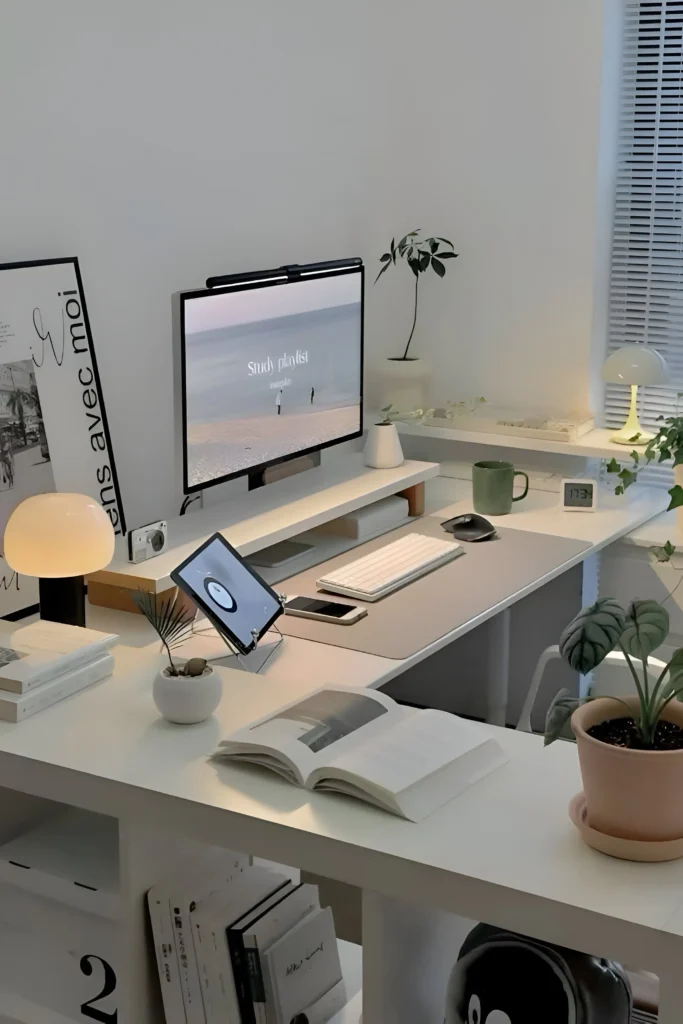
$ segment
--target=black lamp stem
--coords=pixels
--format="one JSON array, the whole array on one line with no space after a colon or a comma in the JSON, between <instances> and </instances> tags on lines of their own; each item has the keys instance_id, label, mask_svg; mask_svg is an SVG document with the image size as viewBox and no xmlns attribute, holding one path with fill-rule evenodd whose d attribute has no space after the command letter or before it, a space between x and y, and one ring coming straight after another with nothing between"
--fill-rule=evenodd
<instances>
[{"instance_id":1,"label":"black lamp stem","mask_svg":"<svg viewBox=\"0 0 683 1024\"><path fill-rule=\"evenodd\" d=\"M39 589L40 615L42 619L74 625L85 626L85 582L83 576L61 578L39 578Z\"/></svg>"}]
</instances>

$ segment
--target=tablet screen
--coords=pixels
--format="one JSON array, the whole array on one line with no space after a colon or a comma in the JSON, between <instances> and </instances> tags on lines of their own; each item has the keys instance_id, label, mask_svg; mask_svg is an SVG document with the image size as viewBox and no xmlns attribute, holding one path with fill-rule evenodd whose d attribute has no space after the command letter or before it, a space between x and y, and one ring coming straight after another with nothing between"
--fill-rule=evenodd
<instances>
[{"instance_id":1,"label":"tablet screen","mask_svg":"<svg viewBox=\"0 0 683 1024\"><path fill-rule=\"evenodd\" d=\"M217 534L172 573L172 577L196 602L216 625L237 641L242 648L250 649L254 642L253 630L260 637L283 610L279 599L267 584L248 567L240 556Z\"/></svg>"}]
</instances>

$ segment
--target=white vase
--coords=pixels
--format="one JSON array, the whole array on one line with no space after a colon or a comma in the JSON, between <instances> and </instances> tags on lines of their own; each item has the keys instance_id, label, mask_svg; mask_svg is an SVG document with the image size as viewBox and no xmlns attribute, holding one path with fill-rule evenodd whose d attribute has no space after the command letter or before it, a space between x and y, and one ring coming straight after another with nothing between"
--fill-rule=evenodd
<instances>
[{"instance_id":1,"label":"white vase","mask_svg":"<svg viewBox=\"0 0 683 1024\"><path fill-rule=\"evenodd\" d=\"M364 451L364 461L365 465L372 468L385 469L397 467L403 463L404 457L396 426L392 423L377 423L370 427Z\"/></svg>"},{"instance_id":2,"label":"white vase","mask_svg":"<svg viewBox=\"0 0 683 1024\"><path fill-rule=\"evenodd\" d=\"M683 506L680 506L675 509L676 529L679 539L683 538ZM674 480L675 484L683 487L683 465L679 465L674 468Z\"/></svg>"},{"instance_id":3,"label":"white vase","mask_svg":"<svg viewBox=\"0 0 683 1024\"><path fill-rule=\"evenodd\" d=\"M382 409L389 405L400 414L426 408L430 368L424 360L409 358L405 360L398 358L384 360L377 370L378 408Z\"/></svg>"},{"instance_id":4,"label":"white vase","mask_svg":"<svg viewBox=\"0 0 683 1024\"><path fill-rule=\"evenodd\" d=\"M171 676L167 668L159 672L154 680L153 691L154 703L164 718L171 722L179 724L193 724L205 721L216 710L222 695L222 683L220 675L211 666L207 666L202 676Z\"/></svg>"}]
</instances>

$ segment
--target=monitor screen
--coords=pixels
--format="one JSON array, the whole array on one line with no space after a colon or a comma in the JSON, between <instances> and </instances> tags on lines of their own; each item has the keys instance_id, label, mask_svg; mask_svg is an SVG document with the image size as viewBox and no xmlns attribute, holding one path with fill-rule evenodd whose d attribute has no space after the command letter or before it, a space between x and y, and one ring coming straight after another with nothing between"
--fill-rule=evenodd
<instances>
[{"instance_id":1,"label":"monitor screen","mask_svg":"<svg viewBox=\"0 0 683 1024\"><path fill-rule=\"evenodd\" d=\"M248 284L227 290L187 293L181 297L181 347L183 374L185 492L189 492L265 466L358 436L362 433L362 353L363 267L356 265L347 270L276 283Z\"/></svg>"}]
</instances>

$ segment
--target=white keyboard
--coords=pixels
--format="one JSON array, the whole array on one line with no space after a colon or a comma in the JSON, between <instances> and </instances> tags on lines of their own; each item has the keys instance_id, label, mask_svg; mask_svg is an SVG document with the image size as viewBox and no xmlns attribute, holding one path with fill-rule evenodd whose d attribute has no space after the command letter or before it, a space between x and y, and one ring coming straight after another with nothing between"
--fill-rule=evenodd
<instances>
[{"instance_id":1,"label":"white keyboard","mask_svg":"<svg viewBox=\"0 0 683 1024\"><path fill-rule=\"evenodd\" d=\"M323 576L315 582L318 589L371 602L379 599L433 570L449 562L464 553L461 545L451 540L435 538L415 533L410 533L379 549Z\"/></svg>"}]
</instances>

